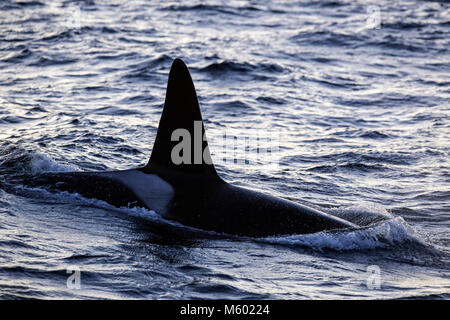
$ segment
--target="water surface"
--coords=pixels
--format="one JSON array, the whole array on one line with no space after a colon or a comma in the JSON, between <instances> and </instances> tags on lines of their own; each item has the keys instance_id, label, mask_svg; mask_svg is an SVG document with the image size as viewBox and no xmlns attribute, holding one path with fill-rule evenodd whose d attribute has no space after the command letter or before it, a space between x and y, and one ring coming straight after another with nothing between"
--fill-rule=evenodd
<instances>
[{"instance_id":1,"label":"water surface","mask_svg":"<svg viewBox=\"0 0 450 320\"><path fill-rule=\"evenodd\" d=\"M450 298L450 224L450 4L431 1L174 1L7 1L0 2L0 298L146 298L150 299L217 298L245 299ZM211 234L162 220L156 212L141 209L114 208L101 202L66 193L55 194L14 184L8 178L15 173L37 173L51 171L125 169L145 165L150 155L162 108L170 63L178 56L188 64L197 89L214 162L220 175L227 181L306 204L367 226L354 231L250 239ZM282 136L276 158L236 164L221 161L220 144L213 139L225 133L238 137L257 136L267 131ZM80 270L81 289L67 287L68 269Z\"/></svg>"}]
</instances>

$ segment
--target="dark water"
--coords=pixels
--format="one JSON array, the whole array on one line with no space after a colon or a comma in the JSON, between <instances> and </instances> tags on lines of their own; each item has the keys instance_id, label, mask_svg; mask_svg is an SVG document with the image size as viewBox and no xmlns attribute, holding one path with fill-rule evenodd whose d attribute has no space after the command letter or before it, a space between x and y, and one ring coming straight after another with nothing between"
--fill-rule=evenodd
<instances>
[{"instance_id":1,"label":"dark water","mask_svg":"<svg viewBox=\"0 0 450 320\"><path fill-rule=\"evenodd\" d=\"M421 1L209 1L205 2L127 1L23 1L0 1L0 298L293 298L450 298L450 5L445 2ZM12 173L75 170L127 169L147 163L160 116L170 64L176 56L184 59L192 71L210 139L225 132L239 137L274 132L282 137L276 160L233 164L219 162L219 143L210 143L218 171L227 181L291 199L365 225L358 231L251 239L213 235L162 220L156 212L139 209L117 209L97 201L66 193L56 194L12 184L8 178ZM73 287L71 270L79 270L80 290Z\"/></svg>"}]
</instances>

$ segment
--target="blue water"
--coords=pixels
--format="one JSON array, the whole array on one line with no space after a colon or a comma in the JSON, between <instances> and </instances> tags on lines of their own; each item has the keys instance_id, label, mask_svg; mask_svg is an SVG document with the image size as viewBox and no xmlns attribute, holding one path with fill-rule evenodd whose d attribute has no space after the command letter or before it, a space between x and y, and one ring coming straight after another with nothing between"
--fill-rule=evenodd
<instances>
[{"instance_id":1,"label":"blue water","mask_svg":"<svg viewBox=\"0 0 450 320\"><path fill-rule=\"evenodd\" d=\"M9 1L0 1L0 298L143 298L154 299L209 298L255 299L450 298L450 3L429 1L146 1ZM365 226L358 230L252 239L211 234L166 221L153 210L114 208L102 202L66 193L52 193L15 184L8 178L15 173L36 173L49 171L127 169L145 164L149 157L159 121L170 64L175 57L183 58L190 68L198 93L208 137L219 136L225 131L239 137L275 132L282 137L275 162L221 163L217 143L211 142L212 157L221 176L227 181L306 204Z\"/></svg>"}]
</instances>

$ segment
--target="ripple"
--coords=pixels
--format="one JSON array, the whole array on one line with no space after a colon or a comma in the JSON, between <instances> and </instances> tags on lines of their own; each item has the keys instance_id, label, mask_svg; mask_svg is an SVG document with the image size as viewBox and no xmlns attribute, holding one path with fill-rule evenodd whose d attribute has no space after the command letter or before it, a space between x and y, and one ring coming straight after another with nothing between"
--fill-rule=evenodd
<instances>
[{"instance_id":1,"label":"ripple","mask_svg":"<svg viewBox=\"0 0 450 320\"><path fill-rule=\"evenodd\" d=\"M221 5L198 4L196 5L171 5L161 8L160 10L180 12L188 12L192 11L193 12L200 13L204 11L210 13L233 15L241 16L245 15L245 12L248 11L252 12L261 10L257 7L253 6L244 6L236 7Z\"/></svg>"},{"instance_id":2,"label":"ripple","mask_svg":"<svg viewBox=\"0 0 450 320\"><path fill-rule=\"evenodd\" d=\"M40 57L37 61L30 64L30 66L37 66L41 67L45 66L62 65L70 64L74 63L78 61L77 59L69 59L61 57Z\"/></svg>"},{"instance_id":3,"label":"ripple","mask_svg":"<svg viewBox=\"0 0 450 320\"><path fill-rule=\"evenodd\" d=\"M329 161L335 163L343 162L346 163L349 161L357 161L353 163L359 163L363 165L371 163L380 164L407 165L412 163L416 158L412 155L397 153L386 152L378 153L358 154L351 152L343 152L345 153L324 154L326 155L307 156L301 155L293 156L283 159L283 161L301 162L310 163L327 162Z\"/></svg>"},{"instance_id":4,"label":"ripple","mask_svg":"<svg viewBox=\"0 0 450 320\"><path fill-rule=\"evenodd\" d=\"M7 56L5 58L1 59L2 62L13 63L20 62L32 56L34 54L33 53L30 49L26 48L22 49L21 48L20 52L15 52L11 53Z\"/></svg>"},{"instance_id":5,"label":"ripple","mask_svg":"<svg viewBox=\"0 0 450 320\"><path fill-rule=\"evenodd\" d=\"M198 70L202 72L207 72L215 75L219 75L227 73L249 73L252 71L263 71L271 73L278 73L283 71L282 67L276 64L270 63L272 64L261 63L254 65L250 63L246 62L238 62L223 60L224 61L216 62L212 63L205 67Z\"/></svg>"},{"instance_id":6,"label":"ripple","mask_svg":"<svg viewBox=\"0 0 450 320\"><path fill-rule=\"evenodd\" d=\"M257 101L269 104L270 105L282 105L286 103L286 100L279 98L272 97L268 96L261 96L257 98Z\"/></svg>"}]
</instances>

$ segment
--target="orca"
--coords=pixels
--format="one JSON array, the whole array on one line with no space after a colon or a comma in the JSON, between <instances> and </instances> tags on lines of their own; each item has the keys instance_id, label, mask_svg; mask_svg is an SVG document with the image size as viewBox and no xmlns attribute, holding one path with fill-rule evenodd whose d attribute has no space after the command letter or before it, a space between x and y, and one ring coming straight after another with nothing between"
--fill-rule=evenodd
<instances>
[{"instance_id":1,"label":"orca","mask_svg":"<svg viewBox=\"0 0 450 320\"><path fill-rule=\"evenodd\" d=\"M155 141L148 164L143 167L128 170L100 172L50 172L38 174L26 179L29 185L45 187L52 190L77 193L85 197L99 199L117 207L141 207L153 210L166 219L199 229L238 236L261 237L290 234L305 234L331 230L352 229L358 227L350 222L318 210L287 200L227 183L219 176L211 160L201 113L195 88L187 67L181 59L175 59L170 70L165 101ZM192 144L181 153L183 158L201 153L201 158L190 161L174 161L173 154L180 142L173 137L175 132L200 136L201 143Z\"/></svg>"}]
</instances>

